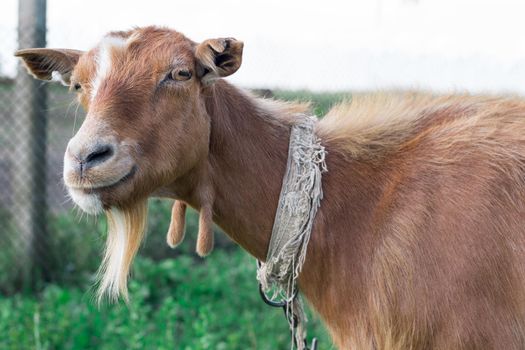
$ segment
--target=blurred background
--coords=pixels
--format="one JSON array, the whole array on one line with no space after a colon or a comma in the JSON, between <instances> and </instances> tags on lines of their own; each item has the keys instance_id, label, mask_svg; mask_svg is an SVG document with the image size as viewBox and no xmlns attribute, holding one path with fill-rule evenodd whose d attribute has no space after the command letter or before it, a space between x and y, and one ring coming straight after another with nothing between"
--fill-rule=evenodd
<instances>
[{"instance_id":1,"label":"blurred background","mask_svg":"<svg viewBox=\"0 0 525 350\"><path fill-rule=\"evenodd\" d=\"M194 212L188 213L186 242L175 250L168 249L164 239L169 223L171 202L158 199L151 199L147 239L135 263L130 284L131 303L99 306L93 302L93 289L106 229L105 218L86 217L72 206L61 181L62 159L66 144L82 123L84 115L73 95L65 87L43 83L30 78L13 55L15 49L33 47L89 49L107 32L145 25L164 25L179 30L195 41L216 37L235 37L245 42L243 66L229 81L260 94L277 98L309 100L320 117L334 104L359 92L399 89L425 89L439 93L460 92L504 94L523 94L525 90L525 47L523 43L525 2L506 0L453 0L243 1L239 0L159 1L1 0L0 13L0 349L283 349L289 346L287 326L279 310L268 309L259 299L255 274L255 262L224 235L217 231L217 247L210 257L201 260L194 253L197 220ZM310 334L320 337L320 349L331 349L331 343L317 318L313 317L309 327Z\"/></svg>"}]
</instances>

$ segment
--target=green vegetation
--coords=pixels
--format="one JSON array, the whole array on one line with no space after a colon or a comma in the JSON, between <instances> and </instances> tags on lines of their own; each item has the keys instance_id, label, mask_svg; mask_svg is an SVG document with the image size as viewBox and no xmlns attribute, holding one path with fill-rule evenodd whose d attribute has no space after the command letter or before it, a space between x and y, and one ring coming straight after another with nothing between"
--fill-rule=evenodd
<instances>
[{"instance_id":1,"label":"green vegetation","mask_svg":"<svg viewBox=\"0 0 525 350\"><path fill-rule=\"evenodd\" d=\"M341 102L351 99L351 94L347 92L330 92L316 93L306 90L293 91L285 90L275 90L273 93L276 99L306 101L312 103L312 110L318 117L322 117L329 111L332 106Z\"/></svg>"},{"instance_id":2,"label":"green vegetation","mask_svg":"<svg viewBox=\"0 0 525 350\"><path fill-rule=\"evenodd\" d=\"M150 200L148 236L134 264L129 285L130 303L104 304L99 307L95 300L95 272L98 267L106 226L105 218L79 220L78 215L71 212L50 218L51 225L53 253L50 258L53 262L53 283L42 286L36 295L29 292L5 293L11 282L7 277L0 280L5 296L0 295L0 350L9 349L187 349L286 349L290 341L287 325L281 310L268 307L260 300L255 273L255 260L228 240L221 232L216 232L218 246L209 257L203 259L193 254L198 217L195 211L189 211L187 215L187 236L185 242L175 250L168 249L164 241L170 217L170 201ZM309 335L315 335L328 348L331 341L316 316L310 316ZM10 272L9 263L14 257L6 253L0 255L9 261L0 260L2 272Z\"/></svg>"},{"instance_id":3,"label":"green vegetation","mask_svg":"<svg viewBox=\"0 0 525 350\"><path fill-rule=\"evenodd\" d=\"M193 349L287 349L290 339L281 310L269 308L259 298L255 276L255 261L238 249L230 251L216 251L204 261L196 261L194 257L186 256L155 262L147 258L140 258L135 262L130 288L130 304L104 305L99 309L93 299L93 291L86 288L49 285L37 296L16 295L8 298L0 298L0 349ZM311 319L309 326L310 335L318 336L324 348L329 348L330 341L316 318Z\"/></svg>"},{"instance_id":4,"label":"green vegetation","mask_svg":"<svg viewBox=\"0 0 525 350\"><path fill-rule=\"evenodd\" d=\"M194 252L198 218L195 212L187 213L187 235L184 243L175 250L168 249L165 239L170 217L170 201L150 200L148 235L133 268L130 284L130 302L97 306L94 300L95 273L100 262L106 227L105 218L83 218L75 211L50 215L48 227L52 247L48 255L51 262L51 283L37 283L37 292L21 289L16 283L18 271L13 268L17 259L15 245L6 244L0 253L0 350L9 349L189 349L287 349L290 344L289 331L281 310L268 307L260 300L255 273L255 261L218 231L215 252L205 259L198 258ZM331 105L347 98L348 94L275 91L275 98L307 100L312 101L315 113L320 116L325 114ZM331 348L331 342L317 317L310 317L309 336L318 336L322 350ZM9 215L0 210L1 238L16 237L9 225Z\"/></svg>"}]
</instances>

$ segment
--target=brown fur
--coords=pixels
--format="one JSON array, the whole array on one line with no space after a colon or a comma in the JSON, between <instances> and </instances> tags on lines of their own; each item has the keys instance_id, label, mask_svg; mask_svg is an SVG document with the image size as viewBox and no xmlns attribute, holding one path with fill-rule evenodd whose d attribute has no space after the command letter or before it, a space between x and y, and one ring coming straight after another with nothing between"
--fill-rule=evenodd
<instances>
[{"instance_id":1,"label":"brown fur","mask_svg":"<svg viewBox=\"0 0 525 350\"><path fill-rule=\"evenodd\" d=\"M328 171L323 178L324 197L316 218L300 283L300 289L325 322L338 349L525 349L525 114L525 103L519 99L463 96L436 97L411 93L357 98L332 110L317 126L317 132L327 150ZM211 47L197 45L176 32L155 28L142 28L129 33L133 40L94 102L86 102L84 91L80 98L89 110L88 117L108 119L119 137L134 140L139 145L134 154L138 169L134 177L116 187L100 190L104 205L109 207L130 205L149 195L156 194L181 200L200 210L203 228L210 222L206 218L211 207L214 221L231 237L258 259L265 259L286 162L290 126L304 107L256 99L220 79L213 84L204 84L202 75L177 86L159 89L157 85L175 56L194 71L205 64L194 53ZM93 62L93 51L82 55L72 75L73 81L88 81ZM209 235L202 234L202 252L209 248ZM225 75L233 73L224 67L213 71Z\"/></svg>"}]
</instances>

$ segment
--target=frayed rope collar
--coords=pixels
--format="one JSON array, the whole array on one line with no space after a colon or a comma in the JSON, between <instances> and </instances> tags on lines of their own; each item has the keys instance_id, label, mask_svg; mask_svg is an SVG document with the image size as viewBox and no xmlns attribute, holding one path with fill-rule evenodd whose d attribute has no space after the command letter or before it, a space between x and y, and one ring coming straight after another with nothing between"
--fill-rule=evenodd
<instances>
[{"instance_id":1,"label":"frayed rope collar","mask_svg":"<svg viewBox=\"0 0 525 350\"><path fill-rule=\"evenodd\" d=\"M298 289L297 279L304 263L315 217L323 195L321 179L322 173L327 171L325 160L326 152L315 134L314 129L316 118L303 115L296 124L291 127L287 166L283 181L266 260L264 263L258 261L257 278L260 284L263 297L267 303L282 306L289 322L293 340L291 348L297 345L298 350L307 350L305 324L307 320L301 300L297 296Z\"/></svg>"}]
</instances>

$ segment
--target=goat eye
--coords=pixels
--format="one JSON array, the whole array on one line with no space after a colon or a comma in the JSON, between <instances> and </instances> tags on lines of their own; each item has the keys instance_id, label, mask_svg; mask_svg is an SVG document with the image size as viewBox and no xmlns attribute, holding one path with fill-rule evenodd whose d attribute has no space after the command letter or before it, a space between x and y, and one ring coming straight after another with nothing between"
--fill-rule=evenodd
<instances>
[{"instance_id":1,"label":"goat eye","mask_svg":"<svg viewBox=\"0 0 525 350\"><path fill-rule=\"evenodd\" d=\"M184 81L188 80L192 77L192 73L189 70L185 69L175 69L170 73L169 77L170 79L178 81Z\"/></svg>"},{"instance_id":2,"label":"goat eye","mask_svg":"<svg viewBox=\"0 0 525 350\"><path fill-rule=\"evenodd\" d=\"M81 84L79 83L75 83L74 85L74 89L77 91L79 91L81 88Z\"/></svg>"}]
</instances>

